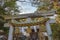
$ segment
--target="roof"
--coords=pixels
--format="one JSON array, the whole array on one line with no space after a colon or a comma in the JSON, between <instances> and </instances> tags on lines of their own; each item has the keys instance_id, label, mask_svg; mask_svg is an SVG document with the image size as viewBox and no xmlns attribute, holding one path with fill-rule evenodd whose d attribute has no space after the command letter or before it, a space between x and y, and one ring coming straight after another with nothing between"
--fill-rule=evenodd
<instances>
[{"instance_id":1,"label":"roof","mask_svg":"<svg viewBox=\"0 0 60 40\"><path fill-rule=\"evenodd\" d=\"M32 17L30 18L39 17L43 17L48 16L52 16L56 13L27 13L29 14L25 14L15 15L1 15L5 18L3 19L12 19L15 18L13 19L20 18L28 18Z\"/></svg>"}]
</instances>

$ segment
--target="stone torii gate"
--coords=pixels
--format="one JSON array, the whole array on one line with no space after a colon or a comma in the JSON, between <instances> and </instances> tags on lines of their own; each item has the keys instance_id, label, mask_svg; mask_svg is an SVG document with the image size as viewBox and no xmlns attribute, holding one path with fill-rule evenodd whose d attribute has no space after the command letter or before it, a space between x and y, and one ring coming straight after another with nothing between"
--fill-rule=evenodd
<instances>
[{"instance_id":1,"label":"stone torii gate","mask_svg":"<svg viewBox=\"0 0 60 40\"><path fill-rule=\"evenodd\" d=\"M15 23L15 21L13 20L18 19L27 18L28 21L24 23L18 23L20 22L17 23L16 21L16 24L26 24L27 22L27 24L31 23L31 18L36 18L40 17L49 18L49 16L52 16L56 13L54 12L49 12L47 13L33 13L25 14L17 15L9 16L9 17L5 15L4 18L7 20L11 20L12 23ZM49 20L45 22L46 28L48 35L48 40L53 40L52 37L52 32L50 27L50 23L55 23L55 20L53 19L49 19ZM13 40L13 31L14 29L12 25L9 25L10 27L9 31L8 40ZM36 23L38 23L37 21Z\"/></svg>"}]
</instances>

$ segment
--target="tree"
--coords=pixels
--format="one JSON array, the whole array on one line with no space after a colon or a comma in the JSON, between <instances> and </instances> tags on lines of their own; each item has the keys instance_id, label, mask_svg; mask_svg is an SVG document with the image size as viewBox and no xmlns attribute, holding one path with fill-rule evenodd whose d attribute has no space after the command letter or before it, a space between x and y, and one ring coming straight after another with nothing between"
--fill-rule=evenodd
<instances>
[{"instance_id":1,"label":"tree","mask_svg":"<svg viewBox=\"0 0 60 40\"><path fill-rule=\"evenodd\" d=\"M51 24L51 28L53 33L52 36L53 34L53 39L56 40L60 40L60 33L59 35L60 31L60 27L59 23L54 23L56 24Z\"/></svg>"},{"instance_id":2,"label":"tree","mask_svg":"<svg viewBox=\"0 0 60 40\"><path fill-rule=\"evenodd\" d=\"M19 12L18 8L16 4L16 0L12 0L8 1L4 0L4 2L3 6L0 6L0 11L1 9L0 14L7 14L5 15L10 14L11 16L12 12L16 13L14 12Z\"/></svg>"},{"instance_id":3,"label":"tree","mask_svg":"<svg viewBox=\"0 0 60 40\"><path fill-rule=\"evenodd\" d=\"M52 9L56 10L57 17L56 18L56 23L55 24L51 24L52 34L53 32L52 36L53 35L54 40L60 40L60 33L59 35L60 31L60 6L59 2L54 1L54 3L53 1L50 5L50 3L45 3L44 1L45 4L41 6L39 6L37 10L40 11L44 12L45 10L47 12L51 10Z\"/></svg>"},{"instance_id":4,"label":"tree","mask_svg":"<svg viewBox=\"0 0 60 40\"><path fill-rule=\"evenodd\" d=\"M43 1L43 4L39 6L38 7L37 11L44 11L42 12L46 11L47 12L52 10L53 8L53 4L51 3L47 0L48 1Z\"/></svg>"},{"instance_id":5,"label":"tree","mask_svg":"<svg viewBox=\"0 0 60 40\"><path fill-rule=\"evenodd\" d=\"M6 21L2 15L7 15L8 16L8 15L12 15L14 13L15 14L16 12L21 12L18 10L18 7L16 6L16 0L3 0L3 1L1 0L4 4L3 5L2 4L0 4L0 30L4 30L6 32L8 31L8 28L6 28L4 27L4 24ZM2 6L1 6L2 5Z\"/></svg>"}]
</instances>

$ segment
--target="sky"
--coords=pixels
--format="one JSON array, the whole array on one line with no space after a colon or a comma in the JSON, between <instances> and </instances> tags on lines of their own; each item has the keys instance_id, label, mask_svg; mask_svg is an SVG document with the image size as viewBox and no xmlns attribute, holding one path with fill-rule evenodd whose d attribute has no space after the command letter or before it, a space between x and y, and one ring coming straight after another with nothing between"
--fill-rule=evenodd
<instances>
[{"instance_id":1,"label":"sky","mask_svg":"<svg viewBox=\"0 0 60 40\"><path fill-rule=\"evenodd\" d=\"M32 13L33 13L38 9L35 7L31 6L31 3L25 3L27 2L22 3L18 1L16 2L18 6L22 6L18 8L21 9L21 13L18 14L21 14ZM52 16L49 18L55 19L56 15ZM27 0L26 0L26 1L30 2Z\"/></svg>"},{"instance_id":2,"label":"sky","mask_svg":"<svg viewBox=\"0 0 60 40\"><path fill-rule=\"evenodd\" d=\"M18 8L21 9L21 13L20 14L32 13L36 11L38 9L35 7L31 6L31 3L25 3L27 2L22 3L18 1L16 2L18 6L22 6ZM29 2L30 1L28 1L28 2ZM27 0L26 0L26 1L27 1Z\"/></svg>"}]
</instances>

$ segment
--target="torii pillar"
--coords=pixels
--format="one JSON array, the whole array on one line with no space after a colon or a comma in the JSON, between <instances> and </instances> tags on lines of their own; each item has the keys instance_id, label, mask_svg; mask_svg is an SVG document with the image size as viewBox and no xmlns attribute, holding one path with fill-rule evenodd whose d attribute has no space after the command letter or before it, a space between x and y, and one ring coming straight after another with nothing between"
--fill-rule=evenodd
<instances>
[{"instance_id":1,"label":"torii pillar","mask_svg":"<svg viewBox=\"0 0 60 40\"><path fill-rule=\"evenodd\" d=\"M53 19L51 19L47 21L46 24L46 28L48 35L48 40L53 40L52 37L52 33L50 25L50 23L54 23L57 22Z\"/></svg>"},{"instance_id":2,"label":"torii pillar","mask_svg":"<svg viewBox=\"0 0 60 40\"><path fill-rule=\"evenodd\" d=\"M8 37L8 40L13 40L13 29L14 29L12 25L10 25Z\"/></svg>"}]
</instances>

